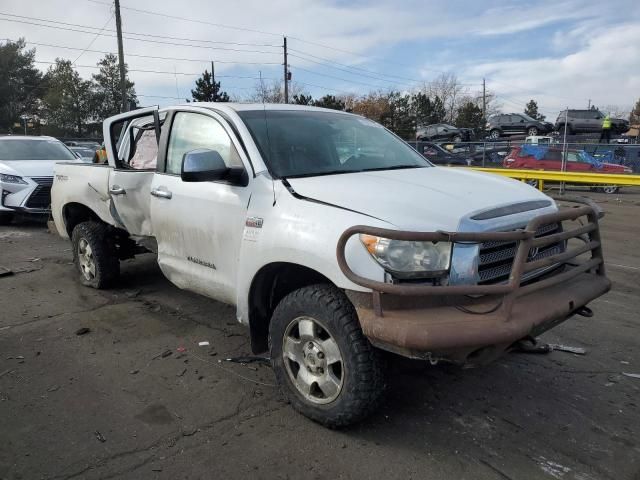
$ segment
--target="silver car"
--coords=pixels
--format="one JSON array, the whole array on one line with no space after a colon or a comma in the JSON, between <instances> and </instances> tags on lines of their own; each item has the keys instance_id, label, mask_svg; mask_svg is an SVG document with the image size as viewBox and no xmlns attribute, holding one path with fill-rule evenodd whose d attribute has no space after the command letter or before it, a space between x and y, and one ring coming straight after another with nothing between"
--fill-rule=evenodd
<instances>
[{"instance_id":1,"label":"silver car","mask_svg":"<svg viewBox=\"0 0 640 480\"><path fill-rule=\"evenodd\" d=\"M58 162L70 161L75 162L81 161L63 143L53 137L17 136L5 136L0 138L0 223L9 223L16 212L40 214L48 213L50 209L50 192L53 181L54 165Z\"/></svg>"}]
</instances>

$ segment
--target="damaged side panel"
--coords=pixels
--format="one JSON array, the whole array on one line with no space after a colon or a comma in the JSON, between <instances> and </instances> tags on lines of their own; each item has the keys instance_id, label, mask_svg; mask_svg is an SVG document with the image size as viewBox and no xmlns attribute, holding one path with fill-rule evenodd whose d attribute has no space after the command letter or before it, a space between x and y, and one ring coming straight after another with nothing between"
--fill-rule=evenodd
<instances>
[{"instance_id":1,"label":"damaged side panel","mask_svg":"<svg viewBox=\"0 0 640 480\"><path fill-rule=\"evenodd\" d=\"M61 163L56 165L54 173L54 180L51 193L52 199L52 214L59 234L67 239L68 235L65 224L63 210L65 206L75 202L92 210L100 219L111 225L117 225L110 212L111 202L108 190L109 186L109 177L111 169L108 165L68 163Z\"/></svg>"}]
</instances>

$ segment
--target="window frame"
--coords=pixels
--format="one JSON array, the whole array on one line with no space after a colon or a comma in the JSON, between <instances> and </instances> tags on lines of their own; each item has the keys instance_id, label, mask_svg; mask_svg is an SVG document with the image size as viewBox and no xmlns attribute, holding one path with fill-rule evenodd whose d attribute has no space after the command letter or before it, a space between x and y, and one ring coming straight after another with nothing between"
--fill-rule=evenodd
<instances>
[{"instance_id":1,"label":"window frame","mask_svg":"<svg viewBox=\"0 0 640 480\"><path fill-rule=\"evenodd\" d=\"M165 124L168 128L162 130L159 147L158 160L156 167L156 174L171 176L176 177L181 177L181 174L167 172L167 162L168 150L174 126L176 115L179 113L187 113L201 115L210 118L218 123L229 137L241 162L244 171L242 177L246 180L242 182L234 181L230 181L226 179L204 182L246 187L249 183L249 177L255 177L253 166L248 157L242 143L238 139L234 130L223 116L212 110L195 107L189 107L185 106L168 111L165 120ZM248 174L252 171L252 175Z\"/></svg>"}]
</instances>

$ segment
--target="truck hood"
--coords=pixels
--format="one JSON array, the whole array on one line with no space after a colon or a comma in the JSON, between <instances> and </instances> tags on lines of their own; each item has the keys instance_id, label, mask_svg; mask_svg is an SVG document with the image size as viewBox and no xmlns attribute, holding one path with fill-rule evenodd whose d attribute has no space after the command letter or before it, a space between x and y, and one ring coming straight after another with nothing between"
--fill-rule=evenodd
<instances>
[{"instance_id":1,"label":"truck hood","mask_svg":"<svg viewBox=\"0 0 640 480\"><path fill-rule=\"evenodd\" d=\"M305 197L355 211L387 222L401 229L414 230L456 230L461 219L479 211L528 201L549 200L547 196L527 184L495 175L457 168L431 167L425 168L370 172L287 179L296 193Z\"/></svg>"},{"instance_id":2,"label":"truck hood","mask_svg":"<svg viewBox=\"0 0 640 480\"><path fill-rule=\"evenodd\" d=\"M0 173L16 175L23 177L52 177L54 174L54 167L56 163L67 162L77 162L74 160L19 160L15 161L0 161Z\"/></svg>"}]
</instances>

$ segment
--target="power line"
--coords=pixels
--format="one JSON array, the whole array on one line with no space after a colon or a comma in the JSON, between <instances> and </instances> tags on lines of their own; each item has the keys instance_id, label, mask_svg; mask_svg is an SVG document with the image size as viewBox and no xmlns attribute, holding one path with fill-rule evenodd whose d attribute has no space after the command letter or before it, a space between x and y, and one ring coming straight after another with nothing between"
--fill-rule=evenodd
<instances>
[{"instance_id":1,"label":"power line","mask_svg":"<svg viewBox=\"0 0 640 480\"><path fill-rule=\"evenodd\" d=\"M282 34L280 34L253 29L246 28L217 23L209 22L204 20L188 18L146 10L130 7L124 7L123 5L122 9L133 11L146 14L185 21L202 24L223 28L255 33L273 36L282 37ZM110 3L96 0L86 0L93 3L95 3L110 6Z\"/></svg>"},{"instance_id":2,"label":"power line","mask_svg":"<svg viewBox=\"0 0 640 480\"><path fill-rule=\"evenodd\" d=\"M107 21L99 32L95 36L91 41L88 46L84 49L82 51L72 63L73 64L75 64L79 59L93 44L96 41L100 34L106 27L111 21L114 15L112 12Z\"/></svg>"},{"instance_id":3,"label":"power line","mask_svg":"<svg viewBox=\"0 0 640 480\"><path fill-rule=\"evenodd\" d=\"M198 76L202 75L202 72L194 73L185 72L165 71L150 70L140 69L128 69L128 72L146 73L161 74L179 75L190 76ZM215 75L219 78L249 79L258 80L260 77L251 76L229 75ZM58 62L50 61L34 60L34 63L47 64L55 65ZM86 68L99 69L100 67L96 65L76 65L76 67L82 68ZM266 79L273 80L273 77L262 77Z\"/></svg>"},{"instance_id":4,"label":"power line","mask_svg":"<svg viewBox=\"0 0 640 480\"><path fill-rule=\"evenodd\" d=\"M155 59L179 61L198 62L204 62L209 63L211 59L196 59L173 57L169 57L150 55L128 53L127 56L131 57L135 57ZM216 60L216 63L247 65L281 65L281 62L254 62L228 61ZM26 41L25 43L29 45L43 46L48 47L72 50L84 50L78 47L72 47L47 43ZM105 54L117 54L115 52L100 50L95 50L85 49L86 52ZM16 40L5 38L4 40L16 42Z\"/></svg>"},{"instance_id":5,"label":"power line","mask_svg":"<svg viewBox=\"0 0 640 480\"><path fill-rule=\"evenodd\" d=\"M187 41L205 43L228 45L243 46L269 47L276 48L281 48L281 45L277 45L260 43L232 42L196 39L181 37L175 37L164 35L159 35L147 33L127 31L123 31L124 34L172 40ZM62 25L70 27L77 27L85 29L94 29L97 27L47 19L43 18L19 15L4 12L0 12L1 15L27 20L31 20ZM116 30L107 30L112 33L116 33ZM104 30L105 26L100 30ZM121 6L121 9L126 8Z\"/></svg>"},{"instance_id":6,"label":"power line","mask_svg":"<svg viewBox=\"0 0 640 480\"><path fill-rule=\"evenodd\" d=\"M213 47L200 45L186 44L170 42L166 42L158 40L154 40L137 38L127 36L123 36L123 38L130 40L150 43L197 48L212 50L231 51L245 53L277 54L278 52L247 49L238 49L222 47ZM96 34L89 31L63 27L19 20L16 20L4 18L0 18L0 21L2 21L25 24L50 28L55 29L88 34ZM105 33L101 33L98 35L116 38L116 35L112 35Z\"/></svg>"}]
</instances>

